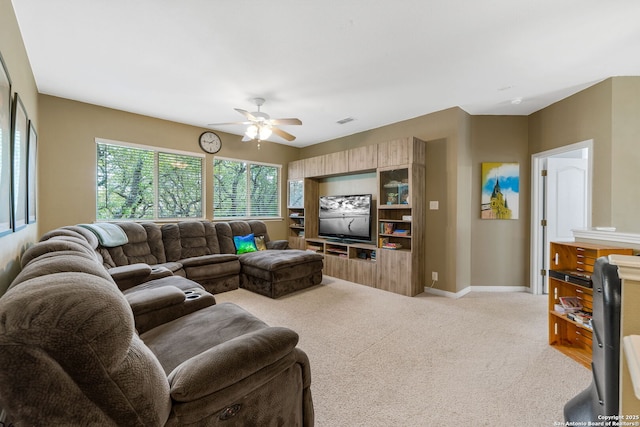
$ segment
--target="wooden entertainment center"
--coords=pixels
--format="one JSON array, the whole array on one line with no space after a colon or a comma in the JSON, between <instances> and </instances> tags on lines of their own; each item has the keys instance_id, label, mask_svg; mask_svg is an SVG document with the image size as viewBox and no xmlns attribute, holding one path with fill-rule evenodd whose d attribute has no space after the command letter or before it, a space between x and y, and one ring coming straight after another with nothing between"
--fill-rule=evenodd
<instances>
[{"instance_id":1,"label":"wooden entertainment center","mask_svg":"<svg viewBox=\"0 0 640 427\"><path fill-rule=\"evenodd\" d=\"M425 189L425 142L415 138L403 138L386 142L291 162L288 167L288 194L289 245L294 248L310 250L325 254L324 274L361 284L409 296L414 296L424 291L425 279L425 201L423 197ZM375 206L372 212L372 243L337 240L318 237L320 183L327 178L338 179L364 173L375 173L376 189L374 196ZM359 188L352 188L352 194L360 194ZM299 198L298 191L303 193Z\"/></svg>"}]
</instances>

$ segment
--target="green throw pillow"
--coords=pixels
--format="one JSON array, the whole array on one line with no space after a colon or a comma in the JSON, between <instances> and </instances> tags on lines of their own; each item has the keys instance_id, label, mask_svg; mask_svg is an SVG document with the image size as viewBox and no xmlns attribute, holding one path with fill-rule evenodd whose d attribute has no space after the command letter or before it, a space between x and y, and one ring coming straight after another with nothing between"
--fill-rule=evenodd
<instances>
[{"instance_id":1,"label":"green throw pillow","mask_svg":"<svg viewBox=\"0 0 640 427\"><path fill-rule=\"evenodd\" d=\"M258 251L257 250L254 239L254 233L244 236L234 236L234 242L236 249L236 254L241 254Z\"/></svg>"}]
</instances>

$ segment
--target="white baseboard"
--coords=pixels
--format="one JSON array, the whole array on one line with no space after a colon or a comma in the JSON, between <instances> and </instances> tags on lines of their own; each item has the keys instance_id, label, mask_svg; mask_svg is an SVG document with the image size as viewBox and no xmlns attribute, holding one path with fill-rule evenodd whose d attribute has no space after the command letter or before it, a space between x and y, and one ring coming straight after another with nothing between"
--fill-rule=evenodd
<instances>
[{"instance_id":1,"label":"white baseboard","mask_svg":"<svg viewBox=\"0 0 640 427\"><path fill-rule=\"evenodd\" d=\"M525 286L470 286L455 293L429 287L424 287L425 293L451 298L459 298L464 296L473 291L474 292L530 292L530 288Z\"/></svg>"},{"instance_id":2,"label":"white baseboard","mask_svg":"<svg viewBox=\"0 0 640 427\"><path fill-rule=\"evenodd\" d=\"M475 292L530 292L530 288L525 286L471 286L471 290Z\"/></svg>"},{"instance_id":3,"label":"white baseboard","mask_svg":"<svg viewBox=\"0 0 640 427\"><path fill-rule=\"evenodd\" d=\"M448 298L458 298L462 297L467 294L471 291L471 287L468 287L460 291L455 293L429 287L425 287L424 289L426 294L427 293Z\"/></svg>"}]
</instances>

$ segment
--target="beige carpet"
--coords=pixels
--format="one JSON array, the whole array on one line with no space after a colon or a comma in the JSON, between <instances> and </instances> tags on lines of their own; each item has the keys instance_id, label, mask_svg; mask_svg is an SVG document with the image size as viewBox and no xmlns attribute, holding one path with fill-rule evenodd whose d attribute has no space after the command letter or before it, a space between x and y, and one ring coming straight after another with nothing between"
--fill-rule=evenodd
<instances>
[{"instance_id":1,"label":"beige carpet","mask_svg":"<svg viewBox=\"0 0 640 427\"><path fill-rule=\"evenodd\" d=\"M231 301L238 304L271 325L289 327L300 334L300 346L310 357L316 423L318 427L357 426L551 426L563 420L563 404L590 383L591 372L547 345L546 296L536 296L526 293L471 293L459 300L424 294L410 298L325 276L321 285L275 300L240 289L216 295L217 302Z\"/></svg>"}]
</instances>

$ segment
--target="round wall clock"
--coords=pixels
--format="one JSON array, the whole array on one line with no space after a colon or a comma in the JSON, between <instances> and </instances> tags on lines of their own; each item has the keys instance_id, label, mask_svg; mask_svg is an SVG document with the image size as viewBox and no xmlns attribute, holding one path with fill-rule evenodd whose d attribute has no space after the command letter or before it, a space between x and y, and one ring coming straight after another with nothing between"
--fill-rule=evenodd
<instances>
[{"instance_id":1,"label":"round wall clock","mask_svg":"<svg viewBox=\"0 0 640 427\"><path fill-rule=\"evenodd\" d=\"M212 154L216 153L221 150L222 145L220 137L215 133L210 131L206 131L201 134L199 138L199 144L202 150L208 153Z\"/></svg>"}]
</instances>

